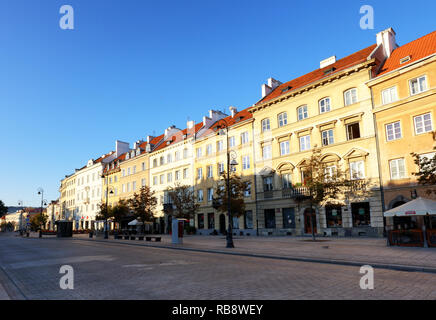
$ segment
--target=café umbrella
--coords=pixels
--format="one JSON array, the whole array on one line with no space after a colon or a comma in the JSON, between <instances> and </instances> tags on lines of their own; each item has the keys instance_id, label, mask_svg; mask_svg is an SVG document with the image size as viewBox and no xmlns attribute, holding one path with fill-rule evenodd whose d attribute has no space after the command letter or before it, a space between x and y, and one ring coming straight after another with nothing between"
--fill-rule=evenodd
<instances>
[{"instance_id":1,"label":"caf\u00e9 umbrella","mask_svg":"<svg viewBox=\"0 0 436 320\"><path fill-rule=\"evenodd\" d=\"M384 217L391 217L398 216L396 217L407 216L417 216L436 215L436 201L419 197L419 198L408 202L402 205L384 212Z\"/></svg>"}]
</instances>

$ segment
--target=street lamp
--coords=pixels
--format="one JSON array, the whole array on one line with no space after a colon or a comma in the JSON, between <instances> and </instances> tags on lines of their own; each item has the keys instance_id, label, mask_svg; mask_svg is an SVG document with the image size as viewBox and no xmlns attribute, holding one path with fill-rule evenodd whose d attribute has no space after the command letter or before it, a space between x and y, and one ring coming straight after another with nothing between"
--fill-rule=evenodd
<instances>
[{"instance_id":1,"label":"street lamp","mask_svg":"<svg viewBox=\"0 0 436 320\"><path fill-rule=\"evenodd\" d=\"M106 204L105 208L106 212L105 218L104 233L104 239L108 239L107 221L108 211L108 195L114 193L113 190L109 190L108 175L106 175L106 187L107 185L106 192ZM105 177L105 175L100 176L104 179Z\"/></svg>"},{"instance_id":2,"label":"street lamp","mask_svg":"<svg viewBox=\"0 0 436 320\"><path fill-rule=\"evenodd\" d=\"M232 224L233 220L231 209L231 193L230 172L232 167L238 165L236 158L237 156L235 151L229 151L229 123L224 119L218 120L217 128L219 129L218 134L221 134L224 129L225 129L227 149L226 153L227 159L227 174L226 179L227 189L228 195L227 193L228 201L227 199L228 221L228 229L226 237L227 244L226 245L227 248L234 248L232 228Z\"/></svg>"},{"instance_id":3,"label":"street lamp","mask_svg":"<svg viewBox=\"0 0 436 320\"><path fill-rule=\"evenodd\" d=\"M42 236L42 224L43 210L43 206L44 202L43 195L44 191L41 187L36 191L38 191L38 195L41 195L41 199L40 216L40 223L39 238L43 237Z\"/></svg>"}]
</instances>

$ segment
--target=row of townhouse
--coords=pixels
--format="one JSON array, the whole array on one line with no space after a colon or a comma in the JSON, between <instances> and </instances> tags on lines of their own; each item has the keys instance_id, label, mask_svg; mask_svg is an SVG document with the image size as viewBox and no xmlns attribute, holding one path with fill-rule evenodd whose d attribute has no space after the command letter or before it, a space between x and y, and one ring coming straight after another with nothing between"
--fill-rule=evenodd
<instances>
[{"instance_id":1,"label":"row of townhouse","mask_svg":"<svg viewBox=\"0 0 436 320\"><path fill-rule=\"evenodd\" d=\"M413 196L424 195L425 189L417 185L413 173L418 169L410 153L415 152L426 157L433 156L434 136L434 117L436 105L436 31L400 47L396 43L394 30L390 28L377 34L376 43L339 60L334 56L320 62L320 68L302 76L284 83L271 78L262 87L262 99L248 108L240 111L230 106L229 115L213 110L198 123L189 120L184 130L171 126L162 135L135 142L132 149L127 143L117 142L117 150L87 165L62 181L60 189L62 212L76 212L76 218L87 226L95 216L92 206L103 200L114 206L120 199L128 199L143 186L150 186L158 199L156 229L162 232L168 231L170 216L164 208L170 203L165 191L178 183L192 186L200 206L199 213L190 221L201 235L216 231L224 233L229 217L213 208L213 199L221 172L226 171L228 150L238 165L233 168L246 184L245 198L245 214L231 221L235 233L247 235L302 235L311 233L310 217L314 218L315 233L329 235L365 235L382 236L386 226L391 227L396 224L411 225L417 222L401 219L383 218L383 212L410 200ZM343 169L356 179L364 179L371 182L371 194L366 197L340 195L336 204L312 211L306 203L297 202L294 196L295 186L304 185L304 167L315 146L320 147L327 167ZM85 177L91 177L85 169L96 164L100 179L92 187ZM226 136L221 129L223 123L229 128Z\"/></svg>"}]
</instances>

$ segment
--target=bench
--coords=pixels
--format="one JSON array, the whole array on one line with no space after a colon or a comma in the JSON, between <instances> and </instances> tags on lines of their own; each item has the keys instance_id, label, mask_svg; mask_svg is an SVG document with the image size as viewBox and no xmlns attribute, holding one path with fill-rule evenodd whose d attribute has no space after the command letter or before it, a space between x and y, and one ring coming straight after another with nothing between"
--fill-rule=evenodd
<instances>
[{"instance_id":1,"label":"bench","mask_svg":"<svg viewBox=\"0 0 436 320\"><path fill-rule=\"evenodd\" d=\"M153 238L155 242L161 242L161 237L159 236L146 236L145 239L146 237L146 241L152 241Z\"/></svg>"}]
</instances>

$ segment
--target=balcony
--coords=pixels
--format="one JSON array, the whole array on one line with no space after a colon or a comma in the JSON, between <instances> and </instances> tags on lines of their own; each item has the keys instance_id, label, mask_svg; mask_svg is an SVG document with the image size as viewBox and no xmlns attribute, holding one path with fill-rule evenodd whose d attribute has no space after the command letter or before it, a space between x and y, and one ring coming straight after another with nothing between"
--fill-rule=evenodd
<instances>
[{"instance_id":1,"label":"balcony","mask_svg":"<svg viewBox=\"0 0 436 320\"><path fill-rule=\"evenodd\" d=\"M289 198L297 200L304 200L309 198L309 191L307 188L303 187L300 187L296 188L282 189L282 198Z\"/></svg>"}]
</instances>

